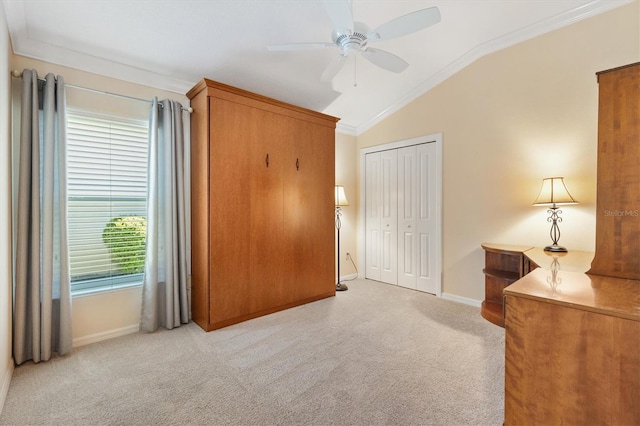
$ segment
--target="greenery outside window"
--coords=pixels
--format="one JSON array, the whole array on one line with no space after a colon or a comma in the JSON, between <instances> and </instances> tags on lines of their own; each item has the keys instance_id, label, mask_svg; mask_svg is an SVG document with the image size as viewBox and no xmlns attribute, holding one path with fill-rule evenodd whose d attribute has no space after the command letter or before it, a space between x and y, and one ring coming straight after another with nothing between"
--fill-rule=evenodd
<instances>
[{"instance_id":1,"label":"greenery outside window","mask_svg":"<svg viewBox=\"0 0 640 426\"><path fill-rule=\"evenodd\" d=\"M141 284L144 267L144 257L146 230L146 211L148 122L120 118L96 116L80 111L68 111L67 133L68 185L68 217L71 287L74 294L112 289Z\"/></svg>"}]
</instances>

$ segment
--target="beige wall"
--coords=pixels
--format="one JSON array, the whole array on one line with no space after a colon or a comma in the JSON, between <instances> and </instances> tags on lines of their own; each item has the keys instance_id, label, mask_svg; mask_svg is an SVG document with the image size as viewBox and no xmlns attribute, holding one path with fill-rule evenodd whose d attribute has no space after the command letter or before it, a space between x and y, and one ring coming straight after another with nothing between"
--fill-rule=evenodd
<instances>
[{"instance_id":1,"label":"beige wall","mask_svg":"<svg viewBox=\"0 0 640 426\"><path fill-rule=\"evenodd\" d=\"M359 160L356 137L342 134L336 133L335 149L336 153L335 167L336 171L335 178L335 184L344 186L349 206L342 207L343 214L341 219L340 242L340 277L347 277L356 274L356 269L353 264L358 265L357 250L357 219L358 205L357 176L355 172L355 166ZM347 260L346 253L350 254L353 261Z\"/></svg>"},{"instance_id":2,"label":"beige wall","mask_svg":"<svg viewBox=\"0 0 640 426\"><path fill-rule=\"evenodd\" d=\"M12 294L11 285L12 281L11 254L10 201L10 157L10 88L9 57L10 53L9 38L2 4L0 2L0 411L1 413L13 370L12 345Z\"/></svg>"},{"instance_id":3,"label":"beige wall","mask_svg":"<svg viewBox=\"0 0 640 426\"><path fill-rule=\"evenodd\" d=\"M595 195L597 132L597 91L595 72L640 60L639 12L637 2L491 54L478 60L357 138L359 148L443 132L443 294L478 300L484 299L483 253L479 245L483 242L543 246L550 243L547 215L545 208L530 206L537 196L543 177L564 176L569 190L581 204L564 208L560 243L570 250L593 250L595 241Z\"/></svg>"},{"instance_id":4,"label":"beige wall","mask_svg":"<svg viewBox=\"0 0 640 426\"><path fill-rule=\"evenodd\" d=\"M141 287L130 288L74 297L72 322L74 347L137 331L139 322L141 301ZM23 70L25 68L35 68L41 77L50 72L63 76L67 85L75 85L150 100L154 95L160 99L169 98L180 101L185 106L189 99L182 95L109 78L16 55L12 55L10 67L6 65L5 69ZM121 114L148 119L150 104L143 102L128 100L72 88L67 88L67 108L80 108L98 111L102 113Z\"/></svg>"}]
</instances>

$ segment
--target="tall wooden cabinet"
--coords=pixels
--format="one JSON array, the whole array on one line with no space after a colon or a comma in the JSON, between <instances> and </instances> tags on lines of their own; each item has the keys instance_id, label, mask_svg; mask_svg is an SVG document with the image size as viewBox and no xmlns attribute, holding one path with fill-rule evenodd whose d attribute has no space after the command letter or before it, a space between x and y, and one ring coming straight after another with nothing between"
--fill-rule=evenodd
<instances>
[{"instance_id":1,"label":"tall wooden cabinet","mask_svg":"<svg viewBox=\"0 0 640 426\"><path fill-rule=\"evenodd\" d=\"M640 62L597 73L599 89L598 130L598 157L596 223L596 254L589 273L593 274L640 280L640 105Z\"/></svg>"},{"instance_id":2,"label":"tall wooden cabinet","mask_svg":"<svg viewBox=\"0 0 640 426\"><path fill-rule=\"evenodd\" d=\"M192 277L192 316L195 322L208 331L305 303L335 295L334 236L334 167L336 118L288 104L209 80L205 78L187 93L194 111L191 116Z\"/></svg>"}]
</instances>

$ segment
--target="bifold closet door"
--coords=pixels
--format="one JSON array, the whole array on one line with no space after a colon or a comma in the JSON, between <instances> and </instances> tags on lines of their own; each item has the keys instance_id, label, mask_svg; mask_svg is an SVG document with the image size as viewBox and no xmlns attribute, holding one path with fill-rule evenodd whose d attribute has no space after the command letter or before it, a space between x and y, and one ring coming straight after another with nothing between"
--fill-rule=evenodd
<instances>
[{"instance_id":1,"label":"bifold closet door","mask_svg":"<svg viewBox=\"0 0 640 426\"><path fill-rule=\"evenodd\" d=\"M435 294L439 285L439 274L436 263L439 257L438 251L436 209L436 189L438 184L436 143L423 143L416 145L366 154L365 161L365 216L366 278L377 280Z\"/></svg>"},{"instance_id":2,"label":"bifold closet door","mask_svg":"<svg viewBox=\"0 0 640 426\"><path fill-rule=\"evenodd\" d=\"M436 293L438 281L434 274L434 259L437 248L435 211L436 158L435 143L428 143L398 149L398 285L431 293Z\"/></svg>"},{"instance_id":3,"label":"bifold closet door","mask_svg":"<svg viewBox=\"0 0 640 426\"><path fill-rule=\"evenodd\" d=\"M365 164L366 169L365 196L366 268L365 277L372 279L397 285L397 225L397 150L387 150L366 155Z\"/></svg>"}]
</instances>

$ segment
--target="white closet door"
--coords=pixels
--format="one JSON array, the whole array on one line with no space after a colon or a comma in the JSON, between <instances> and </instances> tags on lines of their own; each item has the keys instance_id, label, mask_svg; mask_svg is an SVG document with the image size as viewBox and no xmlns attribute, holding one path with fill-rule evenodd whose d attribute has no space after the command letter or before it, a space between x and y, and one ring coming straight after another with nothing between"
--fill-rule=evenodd
<instances>
[{"instance_id":1,"label":"white closet door","mask_svg":"<svg viewBox=\"0 0 640 426\"><path fill-rule=\"evenodd\" d=\"M419 177L417 166L416 145L398 149L398 230L399 234L398 245L398 285L417 290L417 277L419 273L418 260L418 246L419 236L417 224L418 207L417 203L419 182Z\"/></svg>"},{"instance_id":2,"label":"white closet door","mask_svg":"<svg viewBox=\"0 0 640 426\"><path fill-rule=\"evenodd\" d=\"M431 293L436 293L439 282L435 265L437 258L437 247L435 211L436 203L436 160L435 143L399 148L398 153L398 285Z\"/></svg>"},{"instance_id":3,"label":"white closet door","mask_svg":"<svg viewBox=\"0 0 640 426\"><path fill-rule=\"evenodd\" d=\"M382 234L381 230L382 226L382 197L381 184L382 180L380 152L367 154L365 158L365 220L366 258L365 263L366 267L365 278L381 281L381 248Z\"/></svg>"},{"instance_id":4,"label":"white closet door","mask_svg":"<svg viewBox=\"0 0 640 426\"><path fill-rule=\"evenodd\" d=\"M417 276L417 290L430 293L436 294L440 285L439 256L437 205L437 187L438 183L437 166L437 147L435 143L427 143L416 146L417 156L417 186L416 197L417 213L416 217L417 239L417 260L416 264Z\"/></svg>"},{"instance_id":5,"label":"white closet door","mask_svg":"<svg viewBox=\"0 0 640 426\"><path fill-rule=\"evenodd\" d=\"M430 293L440 295L441 256L440 215L440 182L441 141L435 139L364 154L365 237L365 277Z\"/></svg>"},{"instance_id":6,"label":"white closet door","mask_svg":"<svg viewBox=\"0 0 640 426\"><path fill-rule=\"evenodd\" d=\"M398 254L397 250L398 238L397 188L398 176L397 166L398 158L398 154L397 150L381 151L382 191L382 213L381 211L382 225L381 262L381 281L392 284L397 284L398 280L398 271L397 267L398 259Z\"/></svg>"},{"instance_id":7,"label":"white closet door","mask_svg":"<svg viewBox=\"0 0 640 426\"><path fill-rule=\"evenodd\" d=\"M397 154L396 150L366 154L365 166L366 168L365 197L366 267L365 277L368 278L393 284L397 284Z\"/></svg>"}]
</instances>

